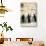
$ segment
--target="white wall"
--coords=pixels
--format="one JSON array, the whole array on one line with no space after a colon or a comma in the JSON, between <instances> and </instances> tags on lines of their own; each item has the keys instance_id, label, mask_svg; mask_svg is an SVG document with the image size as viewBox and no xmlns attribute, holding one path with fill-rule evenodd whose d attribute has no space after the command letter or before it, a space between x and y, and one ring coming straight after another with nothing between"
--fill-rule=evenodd
<instances>
[{"instance_id":1,"label":"white wall","mask_svg":"<svg viewBox=\"0 0 46 46\"><path fill-rule=\"evenodd\" d=\"M6 5L6 7L13 11L6 13L4 16L6 17L3 18L3 17L0 17L0 23L4 22L5 21L6 22L7 21L9 25L11 24L14 30L12 32L7 32L7 33L6 32L4 33L5 37L12 37L12 38L17 38L17 37L33 37L35 40L43 40L43 41L46 41L46 0L3 0L4 1L4 5ZM37 8L38 10L37 10L37 20L39 21L37 22L37 27L21 27L21 25L20 25L20 4L21 2L37 2L37 4L38 5ZM5 34L7 34L5 35ZM7 36L6 36L7 35Z\"/></svg>"}]
</instances>

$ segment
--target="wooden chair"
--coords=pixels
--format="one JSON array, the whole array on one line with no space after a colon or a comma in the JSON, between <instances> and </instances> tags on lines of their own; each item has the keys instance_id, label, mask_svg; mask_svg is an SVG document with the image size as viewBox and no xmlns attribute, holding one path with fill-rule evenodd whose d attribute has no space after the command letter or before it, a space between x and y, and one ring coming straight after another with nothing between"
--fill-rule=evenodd
<instances>
[{"instance_id":1,"label":"wooden chair","mask_svg":"<svg viewBox=\"0 0 46 46\"><path fill-rule=\"evenodd\" d=\"M16 42L17 40L24 41L29 41L29 40L33 41L33 38L16 38Z\"/></svg>"},{"instance_id":2,"label":"wooden chair","mask_svg":"<svg viewBox=\"0 0 46 46\"><path fill-rule=\"evenodd\" d=\"M19 42L24 41L25 42L26 41L30 44L32 44L33 38L16 38L16 41L21 41Z\"/></svg>"}]
</instances>

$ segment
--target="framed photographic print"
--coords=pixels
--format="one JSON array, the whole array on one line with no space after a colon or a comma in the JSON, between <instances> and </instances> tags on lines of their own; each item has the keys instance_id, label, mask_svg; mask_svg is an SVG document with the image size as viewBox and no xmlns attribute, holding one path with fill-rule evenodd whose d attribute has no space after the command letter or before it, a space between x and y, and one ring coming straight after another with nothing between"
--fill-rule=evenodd
<instances>
[{"instance_id":1,"label":"framed photographic print","mask_svg":"<svg viewBox=\"0 0 46 46\"><path fill-rule=\"evenodd\" d=\"M21 17L20 18L21 26L28 27L36 27L37 25L37 3L21 3Z\"/></svg>"}]
</instances>

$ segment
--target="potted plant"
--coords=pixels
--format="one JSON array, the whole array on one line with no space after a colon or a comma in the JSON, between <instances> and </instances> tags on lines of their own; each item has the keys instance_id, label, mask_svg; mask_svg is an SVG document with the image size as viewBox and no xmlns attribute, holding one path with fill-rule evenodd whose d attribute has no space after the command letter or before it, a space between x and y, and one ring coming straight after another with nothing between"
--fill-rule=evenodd
<instances>
[{"instance_id":1,"label":"potted plant","mask_svg":"<svg viewBox=\"0 0 46 46\"><path fill-rule=\"evenodd\" d=\"M11 26L7 26L7 22L2 23L4 24L0 24L0 26L1 26L3 30L0 34L0 44L3 44L4 42L4 34L3 36L4 27L6 30L6 32L10 30L11 32L13 30Z\"/></svg>"}]
</instances>

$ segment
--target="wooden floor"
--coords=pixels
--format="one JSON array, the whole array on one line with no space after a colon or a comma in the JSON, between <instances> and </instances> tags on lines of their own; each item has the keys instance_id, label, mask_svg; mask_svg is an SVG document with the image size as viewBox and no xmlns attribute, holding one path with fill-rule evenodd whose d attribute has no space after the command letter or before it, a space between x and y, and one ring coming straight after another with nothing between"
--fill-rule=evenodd
<instances>
[{"instance_id":1,"label":"wooden floor","mask_svg":"<svg viewBox=\"0 0 46 46\"><path fill-rule=\"evenodd\" d=\"M24 42L23 43L21 42L17 42L11 41L13 42L8 41L10 42L4 42L4 44L0 44L0 46L29 46L29 44Z\"/></svg>"}]
</instances>

